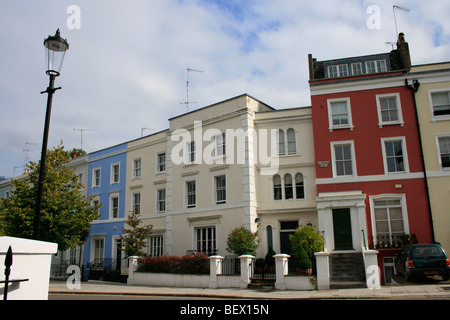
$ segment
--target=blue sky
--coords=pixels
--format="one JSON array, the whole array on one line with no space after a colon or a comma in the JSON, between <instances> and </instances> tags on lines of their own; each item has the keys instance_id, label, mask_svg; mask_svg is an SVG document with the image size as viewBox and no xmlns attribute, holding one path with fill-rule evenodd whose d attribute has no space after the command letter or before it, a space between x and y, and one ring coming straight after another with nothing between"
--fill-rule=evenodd
<instances>
[{"instance_id":1,"label":"blue sky","mask_svg":"<svg viewBox=\"0 0 450 320\"><path fill-rule=\"evenodd\" d=\"M83 148L91 152L140 137L142 128L164 129L168 127L168 118L185 113L186 107L186 68L204 71L190 74L190 91L191 109L202 107L246 92L278 109L309 105L307 57L309 52L319 60L386 52L392 48L385 42L395 42L396 38L392 7L395 3L407 8L409 12L397 11L398 30L404 32L409 43L413 64L450 61L450 1L332 0L315 1L283 0L210 1L206 0L59 0L1 0L0 5L0 111L2 123L0 129L0 175L19 175L23 170L26 142L29 160L39 161L47 95L39 94L48 86L48 78L45 74L45 56L43 40L59 28L70 45L61 74L55 85L63 87L54 96L49 142L49 148L61 142L69 149L80 146L80 132L72 129L90 129L83 134ZM80 28L72 29L66 24L70 16L66 10L72 4L80 8ZM368 9L372 4L380 9L379 27L372 29L367 28Z\"/></svg>"}]
</instances>

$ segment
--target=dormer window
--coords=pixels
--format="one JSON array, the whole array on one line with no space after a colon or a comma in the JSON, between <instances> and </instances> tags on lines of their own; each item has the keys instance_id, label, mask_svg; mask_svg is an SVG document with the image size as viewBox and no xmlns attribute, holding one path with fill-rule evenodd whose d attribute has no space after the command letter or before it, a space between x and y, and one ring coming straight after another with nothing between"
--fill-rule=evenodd
<instances>
[{"instance_id":1,"label":"dormer window","mask_svg":"<svg viewBox=\"0 0 450 320\"><path fill-rule=\"evenodd\" d=\"M343 65L339 65L329 66L328 69L328 74L329 78L334 78L347 76L349 75L348 70L348 66L345 64L341 64Z\"/></svg>"},{"instance_id":2,"label":"dormer window","mask_svg":"<svg viewBox=\"0 0 450 320\"><path fill-rule=\"evenodd\" d=\"M375 60L373 61L368 61L365 63L366 67L366 73L369 74L375 73L386 72L387 71L386 62L385 60Z\"/></svg>"}]
</instances>

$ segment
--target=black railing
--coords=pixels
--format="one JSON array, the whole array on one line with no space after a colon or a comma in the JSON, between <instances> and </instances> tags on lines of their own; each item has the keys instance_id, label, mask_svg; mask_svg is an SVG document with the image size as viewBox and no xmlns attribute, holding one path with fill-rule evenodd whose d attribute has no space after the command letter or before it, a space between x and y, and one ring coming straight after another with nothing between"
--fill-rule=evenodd
<instances>
[{"instance_id":1,"label":"black railing","mask_svg":"<svg viewBox=\"0 0 450 320\"><path fill-rule=\"evenodd\" d=\"M252 270L251 275L252 280L258 280L267 281L267 280L271 281L275 281L276 277L275 266L275 262L273 261L267 261L267 260L263 258L260 258L252 260L252 264L251 266Z\"/></svg>"},{"instance_id":2,"label":"black railing","mask_svg":"<svg viewBox=\"0 0 450 320\"><path fill-rule=\"evenodd\" d=\"M222 275L240 275L241 271L240 259L236 256L225 256L223 260L221 260L222 266Z\"/></svg>"}]
</instances>

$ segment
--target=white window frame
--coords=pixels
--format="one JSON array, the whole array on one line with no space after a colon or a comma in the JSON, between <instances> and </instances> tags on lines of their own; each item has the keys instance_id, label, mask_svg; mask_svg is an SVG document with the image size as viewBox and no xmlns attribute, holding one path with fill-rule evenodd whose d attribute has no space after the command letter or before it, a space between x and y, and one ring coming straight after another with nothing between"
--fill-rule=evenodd
<instances>
[{"instance_id":1,"label":"white window frame","mask_svg":"<svg viewBox=\"0 0 450 320\"><path fill-rule=\"evenodd\" d=\"M366 61L365 64L366 70L366 74L371 74L376 73L387 72L387 64L385 59L381 59L383 60L378 60ZM373 72L369 72L370 67L369 67L371 63L374 63L375 71ZM382 65L379 65L379 63L382 63Z\"/></svg>"},{"instance_id":2,"label":"white window frame","mask_svg":"<svg viewBox=\"0 0 450 320\"><path fill-rule=\"evenodd\" d=\"M131 197L131 211L132 213L141 214L141 203L142 199L141 192L139 191L135 192L132 192ZM139 195L139 203L136 203L136 197L134 197L138 195ZM135 210L136 206L138 206L138 211Z\"/></svg>"},{"instance_id":3,"label":"white window frame","mask_svg":"<svg viewBox=\"0 0 450 320\"><path fill-rule=\"evenodd\" d=\"M428 90L428 94L430 107L431 118L432 122L438 121L449 120L450 120L450 115L437 115L439 116L434 115L434 108L432 98L432 94L435 93L443 93L447 92L450 96L450 88L444 88L442 89Z\"/></svg>"},{"instance_id":4,"label":"white window frame","mask_svg":"<svg viewBox=\"0 0 450 320\"><path fill-rule=\"evenodd\" d=\"M212 137L213 148L212 153L212 158L221 158L226 156L226 136L225 131L221 133L216 135ZM219 141L219 137L221 137L221 141Z\"/></svg>"},{"instance_id":5,"label":"white window frame","mask_svg":"<svg viewBox=\"0 0 450 320\"><path fill-rule=\"evenodd\" d=\"M185 151L186 159L186 164L195 164L197 163L196 158L196 144L195 140L191 140L193 141L188 141L186 144L186 153Z\"/></svg>"},{"instance_id":6,"label":"white window frame","mask_svg":"<svg viewBox=\"0 0 450 320\"><path fill-rule=\"evenodd\" d=\"M201 250L202 245L201 247L202 242L206 241L206 243L210 242L211 240L212 244L211 250L212 249L217 252L217 226L215 224L211 225L197 226L193 227L193 248L194 250ZM204 240L203 236L203 232L201 230L208 230L209 229L213 230L212 238L210 240L208 237L208 231L206 231L206 236L207 236ZM199 229L200 231L201 239L198 239L198 231ZM210 252L209 251L203 252L205 251L202 252L206 254ZM199 241L200 243L200 249L199 248ZM214 253L216 252L212 252L210 253Z\"/></svg>"},{"instance_id":7,"label":"white window frame","mask_svg":"<svg viewBox=\"0 0 450 320\"><path fill-rule=\"evenodd\" d=\"M279 173L277 173L271 177L272 182L272 186L271 191L272 189L272 195L271 197L272 201L281 201L284 199L283 192L283 178L281 174ZM275 176L279 176L280 178L280 186L279 184L280 192L280 199L275 199L275 194L276 194L275 190L275 186L274 181Z\"/></svg>"},{"instance_id":8,"label":"white window frame","mask_svg":"<svg viewBox=\"0 0 450 320\"><path fill-rule=\"evenodd\" d=\"M384 167L384 171L386 175L391 174L402 174L409 173L409 164L407 151L406 140L404 136L399 136L401 137L396 137L380 138L381 142L382 152ZM388 142L399 141L399 139L402 143L402 150L404 166L404 171L389 172L388 167L386 150L385 143Z\"/></svg>"},{"instance_id":9,"label":"white window frame","mask_svg":"<svg viewBox=\"0 0 450 320\"><path fill-rule=\"evenodd\" d=\"M90 257L90 261L88 262L92 262L96 259L102 260L101 262L103 262L104 257L105 259L105 246L106 244L104 235L103 237L99 236L95 236L91 238L91 244ZM102 241L103 243L103 245L100 252L98 253L102 253L101 256L97 257L97 253L96 242L98 241Z\"/></svg>"},{"instance_id":10,"label":"white window frame","mask_svg":"<svg viewBox=\"0 0 450 320\"><path fill-rule=\"evenodd\" d=\"M305 174L302 172L296 172L293 177L294 196L294 199L297 200L305 200L306 198L306 191ZM303 197L301 198L298 197L297 192L297 188L296 177L298 174L302 175L302 181L303 193Z\"/></svg>"},{"instance_id":11,"label":"white window frame","mask_svg":"<svg viewBox=\"0 0 450 320\"><path fill-rule=\"evenodd\" d=\"M120 217L120 200L119 193L118 193L114 192L116 193L111 193L109 197L109 219L113 220L121 218ZM114 217L114 210L113 203L113 199L117 199L117 217Z\"/></svg>"},{"instance_id":12,"label":"white window frame","mask_svg":"<svg viewBox=\"0 0 450 320\"><path fill-rule=\"evenodd\" d=\"M437 152L438 162L439 160L439 166L441 171L449 172L450 171L450 167L446 168L444 168L442 163L440 146L439 141L440 138L449 138L450 140L450 133L446 134L440 134L435 136Z\"/></svg>"},{"instance_id":13,"label":"white window frame","mask_svg":"<svg viewBox=\"0 0 450 320\"><path fill-rule=\"evenodd\" d=\"M142 158L134 158L132 164L133 168L131 169L133 170L132 175L133 179L140 178L142 177ZM139 167L137 167L137 163L139 163ZM139 170L139 172L137 175L137 170Z\"/></svg>"},{"instance_id":14,"label":"white window frame","mask_svg":"<svg viewBox=\"0 0 450 320\"><path fill-rule=\"evenodd\" d=\"M158 233L154 234L152 233L147 239L147 252L150 257L153 257L160 256L164 255L164 234Z\"/></svg>"},{"instance_id":15,"label":"white window frame","mask_svg":"<svg viewBox=\"0 0 450 320\"><path fill-rule=\"evenodd\" d=\"M335 78L348 76L350 75L347 64L340 64L338 65L332 65L328 66L328 77L331 78ZM333 68L335 68L336 69L332 71ZM345 71L344 69L345 67ZM333 77L332 75L333 73Z\"/></svg>"},{"instance_id":16,"label":"white window frame","mask_svg":"<svg viewBox=\"0 0 450 320\"><path fill-rule=\"evenodd\" d=\"M332 165L332 170L333 176L334 178L355 177L357 176L356 159L355 153L354 142L353 140L349 140L345 141L334 141L330 142L331 155ZM336 146L340 146L342 145L350 145L351 158L352 162L352 174L350 175L337 175L336 159L335 152L335 148Z\"/></svg>"},{"instance_id":17,"label":"white window frame","mask_svg":"<svg viewBox=\"0 0 450 320\"><path fill-rule=\"evenodd\" d=\"M409 234L409 225L407 207L406 198L406 194L381 194L377 195L369 196L370 210L371 217L372 231L374 244L378 242L376 226L375 212L375 208L374 201L381 200L400 200L401 205L403 225L404 229L404 233ZM390 233L390 239L392 239Z\"/></svg>"},{"instance_id":18,"label":"white window frame","mask_svg":"<svg viewBox=\"0 0 450 320\"><path fill-rule=\"evenodd\" d=\"M156 162L157 166L156 169L157 173L162 173L166 172L167 157L166 152L158 152L156 156ZM163 156L164 158L162 158ZM163 161L161 160L163 159Z\"/></svg>"},{"instance_id":19,"label":"white window frame","mask_svg":"<svg viewBox=\"0 0 450 320\"><path fill-rule=\"evenodd\" d=\"M166 210L166 188L158 188L156 191L156 211L159 213L164 213ZM164 199L160 199L160 196L161 192L164 192ZM161 210L161 206L162 202L164 204L164 208L165 209Z\"/></svg>"},{"instance_id":20,"label":"white window frame","mask_svg":"<svg viewBox=\"0 0 450 320\"><path fill-rule=\"evenodd\" d=\"M363 71L362 64L361 62L355 62L357 63L352 63L351 66L352 75L356 76L359 75L363 75ZM359 66L359 71L359 73L354 71L358 71L358 70L355 70L354 66ZM356 69L358 69L357 67Z\"/></svg>"},{"instance_id":21,"label":"white window frame","mask_svg":"<svg viewBox=\"0 0 450 320\"><path fill-rule=\"evenodd\" d=\"M96 204L97 202L97 213L100 214L100 206L101 204L100 200L100 196L98 195L94 197L91 201L91 205L93 208ZM100 219L101 216L100 215L98 219Z\"/></svg>"},{"instance_id":22,"label":"white window frame","mask_svg":"<svg viewBox=\"0 0 450 320\"><path fill-rule=\"evenodd\" d=\"M281 156L285 156L294 155L298 154L297 135L297 130L291 127L283 129L278 129L277 134L277 145L278 155ZM290 131L294 133L294 139L289 141L289 137L288 132ZM289 142L293 143L294 144L290 144L294 146L295 150L289 150ZM282 142L282 146L280 146L280 138L282 139L281 144Z\"/></svg>"},{"instance_id":23,"label":"white window frame","mask_svg":"<svg viewBox=\"0 0 450 320\"><path fill-rule=\"evenodd\" d=\"M277 202L280 201L297 201L297 200L301 201L306 199L306 177L304 173L300 171L294 172L287 172L281 173L279 172L271 176L271 201ZM303 178L303 192L304 198L297 198L296 182L296 178L295 180L297 174L301 174ZM290 175L292 179L292 198L286 199L286 189L285 176ZM280 191L281 199L275 199L275 189L274 180L275 176L280 176Z\"/></svg>"},{"instance_id":24,"label":"white window frame","mask_svg":"<svg viewBox=\"0 0 450 320\"><path fill-rule=\"evenodd\" d=\"M190 209L188 208L193 208L197 207L198 189L197 179L196 178L192 178L190 179L186 179L184 182L184 199L185 203L184 207ZM189 204L189 196L190 194L188 192L188 183L191 183L189 182L194 182L195 184L195 190L194 197L195 195L195 200L194 204Z\"/></svg>"},{"instance_id":25,"label":"white window frame","mask_svg":"<svg viewBox=\"0 0 450 320\"><path fill-rule=\"evenodd\" d=\"M337 129L348 129L353 130L354 126L353 127L352 116L350 98L346 97L347 98L328 99L327 102L328 111L329 129L330 132ZM347 106L347 116L348 124L342 125L334 125L333 122L332 104L334 103L338 103L341 102L346 102Z\"/></svg>"},{"instance_id":26,"label":"white window frame","mask_svg":"<svg viewBox=\"0 0 450 320\"><path fill-rule=\"evenodd\" d=\"M376 99L378 118L378 125L381 129L384 125L395 125L399 124L404 127L404 122L403 120L401 104L400 95L399 93L390 93L388 94L382 94L376 95ZM383 121L382 115L381 104L381 99L383 99L384 98L395 98L396 100L397 120L391 121Z\"/></svg>"},{"instance_id":27,"label":"white window frame","mask_svg":"<svg viewBox=\"0 0 450 320\"><path fill-rule=\"evenodd\" d=\"M120 162L115 162L117 163L112 163L110 167L110 185L115 184L119 184L120 182ZM115 175L114 168L117 167L118 167L117 178L117 182L115 179Z\"/></svg>"},{"instance_id":28,"label":"white window frame","mask_svg":"<svg viewBox=\"0 0 450 320\"><path fill-rule=\"evenodd\" d=\"M227 193L228 195L227 189L228 185L227 180L227 174L223 173L219 174L217 174L213 176L213 181L214 199L214 204L217 205L226 204L228 199L227 198ZM225 185L223 189L225 192L225 199L219 201L217 196L219 191L218 189L217 182L217 178L219 178L220 177L224 177L225 181Z\"/></svg>"},{"instance_id":29,"label":"white window frame","mask_svg":"<svg viewBox=\"0 0 450 320\"><path fill-rule=\"evenodd\" d=\"M92 188L99 187L101 186L101 167L97 167L92 169ZM98 179L98 183L97 185L96 178L96 172L99 172Z\"/></svg>"}]
</instances>

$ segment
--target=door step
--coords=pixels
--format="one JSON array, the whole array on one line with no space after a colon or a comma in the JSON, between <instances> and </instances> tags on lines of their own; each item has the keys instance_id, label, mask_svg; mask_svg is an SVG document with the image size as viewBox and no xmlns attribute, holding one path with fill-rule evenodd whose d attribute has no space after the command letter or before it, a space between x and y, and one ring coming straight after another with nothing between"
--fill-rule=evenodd
<instances>
[{"instance_id":1,"label":"door step","mask_svg":"<svg viewBox=\"0 0 450 320\"><path fill-rule=\"evenodd\" d=\"M365 282L359 281L333 281L331 282L330 283L330 289L348 289L363 288L367 288L367 284Z\"/></svg>"}]
</instances>

